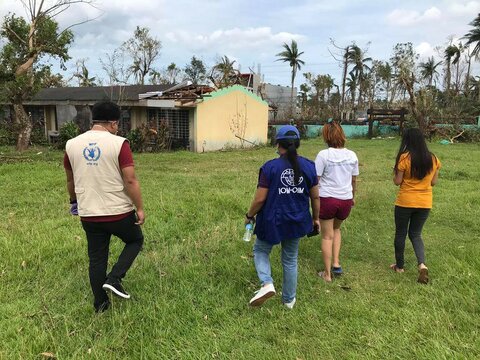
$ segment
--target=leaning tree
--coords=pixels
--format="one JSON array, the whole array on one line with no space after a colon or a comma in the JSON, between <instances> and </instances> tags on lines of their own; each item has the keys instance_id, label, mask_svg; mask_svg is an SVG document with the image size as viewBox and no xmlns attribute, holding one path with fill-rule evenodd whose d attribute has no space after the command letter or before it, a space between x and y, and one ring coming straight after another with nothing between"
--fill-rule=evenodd
<instances>
[{"instance_id":1,"label":"leaning tree","mask_svg":"<svg viewBox=\"0 0 480 360\"><path fill-rule=\"evenodd\" d=\"M64 63L69 59L68 49L73 40L73 34L70 30L72 26L78 25L89 20L72 25L62 30L55 19L59 15L66 11L74 4L85 4L92 5L93 0L58 0L54 1L42 0L38 1L26 0L20 0L26 11L27 17L25 18L12 13L6 15L0 28L0 36L4 41L4 45L0 52L0 79L4 85L0 90L4 99L13 105L14 117L18 129L17 150L22 151L28 148L33 127L33 123L25 108L25 103L32 98L41 87L45 70L49 65L42 63L42 59L48 57L60 60L60 66L65 69Z\"/></svg>"}]
</instances>

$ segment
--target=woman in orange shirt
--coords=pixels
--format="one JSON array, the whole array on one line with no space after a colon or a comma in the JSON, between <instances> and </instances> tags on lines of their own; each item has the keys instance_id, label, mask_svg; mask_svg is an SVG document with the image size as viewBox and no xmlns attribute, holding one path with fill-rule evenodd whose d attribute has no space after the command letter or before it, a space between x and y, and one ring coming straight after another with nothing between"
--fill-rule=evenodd
<instances>
[{"instance_id":1,"label":"woman in orange shirt","mask_svg":"<svg viewBox=\"0 0 480 360\"><path fill-rule=\"evenodd\" d=\"M412 243L417 258L419 274L418 283L427 284L429 280L427 267L425 263L424 246L421 233L432 206L432 187L436 184L441 163L435 155L428 150L425 140L420 130L412 127L404 132L400 148L396 158L393 182L400 187L395 204L395 223L396 229L394 242L396 263L391 265L391 269L399 273L404 273L404 252L407 233Z\"/></svg>"}]
</instances>

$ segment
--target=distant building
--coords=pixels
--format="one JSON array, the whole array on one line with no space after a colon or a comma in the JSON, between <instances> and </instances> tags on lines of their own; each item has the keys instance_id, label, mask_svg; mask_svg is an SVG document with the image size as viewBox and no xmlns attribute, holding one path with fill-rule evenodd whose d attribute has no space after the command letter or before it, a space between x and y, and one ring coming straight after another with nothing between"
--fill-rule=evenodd
<instances>
[{"instance_id":1,"label":"distant building","mask_svg":"<svg viewBox=\"0 0 480 360\"><path fill-rule=\"evenodd\" d=\"M249 89L256 94L262 97L270 106L269 113L269 122L280 121L286 121L292 116L291 111L292 102L291 91L291 87L287 86L275 85L263 82L261 75L250 73L243 74L240 74L241 84ZM293 96L294 101L296 105L297 89L294 87ZM295 114L297 110L295 105Z\"/></svg>"}]
</instances>

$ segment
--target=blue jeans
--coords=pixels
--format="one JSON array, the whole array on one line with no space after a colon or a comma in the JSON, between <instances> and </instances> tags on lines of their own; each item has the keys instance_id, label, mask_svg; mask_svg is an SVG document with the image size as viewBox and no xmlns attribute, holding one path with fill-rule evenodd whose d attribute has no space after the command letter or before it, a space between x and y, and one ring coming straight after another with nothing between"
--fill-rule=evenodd
<instances>
[{"instance_id":1,"label":"blue jeans","mask_svg":"<svg viewBox=\"0 0 480 360\"><path fill-rule=\"evenodd\" d=\"M296 297L297 277L297 263L299 243L300 239L292 239L290 240L285 240L281 242L282 251L281 255L281 259L283 270L282 301L285 303L289 303ZM268 283L274 283L271 275L271 269L269 256L273 245L257 238L253 250L255 267L262 286Z\"/></svg>"}]
</instances>

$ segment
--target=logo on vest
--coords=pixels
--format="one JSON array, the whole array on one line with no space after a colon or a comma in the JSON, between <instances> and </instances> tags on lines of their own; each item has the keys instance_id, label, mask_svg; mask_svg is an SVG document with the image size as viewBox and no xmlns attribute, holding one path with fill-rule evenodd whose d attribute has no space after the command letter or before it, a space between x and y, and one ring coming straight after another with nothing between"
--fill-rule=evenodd
<instances>
[{"instance_id":1,"label":"logo on vest","mask_svg":"<svg viewBox=\"0 0 480 360\"><path fill-rule=\"evenodd\" d=\"M294 170L292 169L287 169L282 172L280 179L282 183L285 187L279 188L279 194L289 194L294 193L303 194L304 192L304 188L302 187L298 187L303 181L303 177L301 176L298 181L299 182L295 184L294 175Z\"/></svg>"},{"instance_id":2,"label":"logo on vest","mask_svg":"<svg viewBox=\"0 0 480 360\"><path fill-rule=\"evenodd\" d=\"M83 153L84 158L88 161L87 165L98 165L96 162L98 161L101 155L101 150L97 145L96 147L96 143L89 143L89 145L88 146L84 148Z\"/></svg>"}]
</instances>

